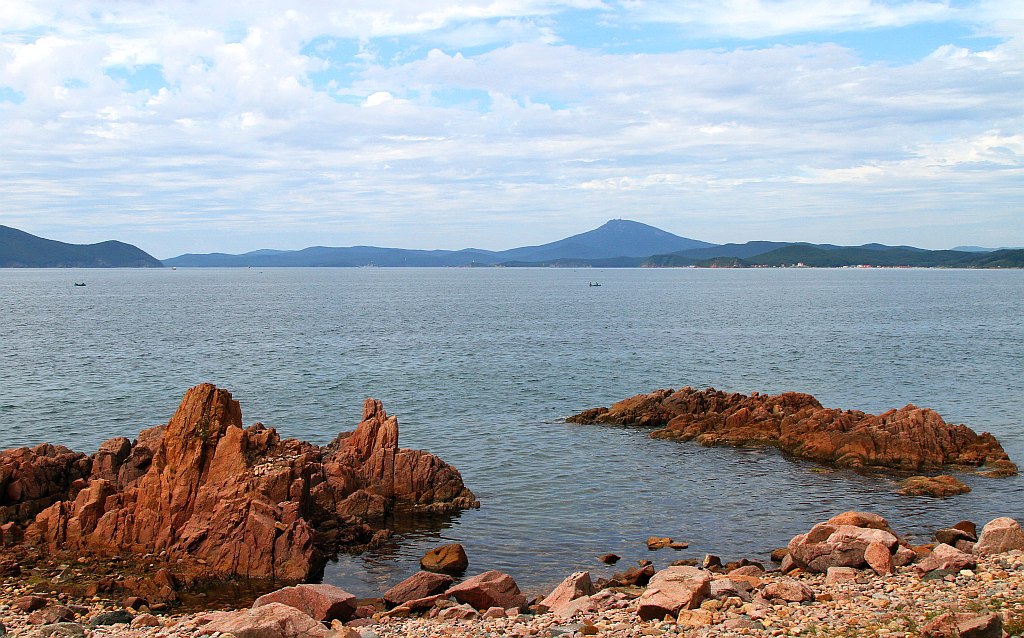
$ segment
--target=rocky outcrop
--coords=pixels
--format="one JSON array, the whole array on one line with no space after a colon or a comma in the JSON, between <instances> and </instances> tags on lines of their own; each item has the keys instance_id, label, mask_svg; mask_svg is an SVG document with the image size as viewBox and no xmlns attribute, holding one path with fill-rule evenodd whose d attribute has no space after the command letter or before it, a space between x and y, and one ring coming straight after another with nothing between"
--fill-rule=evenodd
<instances>
[{"instance_id":1,"label":"rocky outcrop","mask_svg":"<svg viewBox=\"0 0 1024 638\"><path fill-rule=\"evenodd\" d=\"M5 488L1 523L15 522L26 542L53 552L163 554L168 562L199 560L214 574L301 581L316 575L328 556L342 547L368 543L386 515L401 507L450 512L479 505L454 468L426 452L398 448L398 420L387 415L379 401L369 399L364 403L363 419L352 433L343 433L323 448L293 439L282 440L274 429L258 424L243 429L240 406L226 391L205 383L189 390L168 425L143 431L133 445L125 439L111 439L91 458L54 446L4 452L0 458L0 482Z\"/></svg>"},{"instance_id":2,"label":"rocky outcrop","mask_svg":"<svg viewBox=\"0 0 1024 638\"><path fill-rule=\"evenodd\" d=\"M1017 469L991 433L978 434L965 426L948 424L933 410L910 405L875 415L853 410L825 409L812 395L790 392L777 395L726 393L712 388L701 390L686 387L679 390L660 390L626 399L606 408L595 408L567 418L572 423L599 423L658 427L653 437L696 441L705 445L774 445L795 456L847 467L883 467L909 471L956 466L983 467L990 475L1016 475Z\"/></svg>"}]
</instances>

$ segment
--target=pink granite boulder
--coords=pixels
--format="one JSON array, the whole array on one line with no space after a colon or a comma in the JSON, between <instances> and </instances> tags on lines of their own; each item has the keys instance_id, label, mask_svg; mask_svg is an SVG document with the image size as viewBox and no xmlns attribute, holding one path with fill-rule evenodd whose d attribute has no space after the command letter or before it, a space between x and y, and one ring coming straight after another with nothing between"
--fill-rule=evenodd
<instances>
[{"instance_id":1,"label":"pink granite boulder","mask_svg":"<svg viewBox=\"0 0 1024 638\"><path fill-rule=\"evenodd\" d=\"M580 597L593 595L596 591L591 579L590 573L586 571L574 572L568 577L551 592L540 604L552 610Z\"/></svg>"},{"instance_id":2,"label":"pink granite boulder","mask_svg":"<svg viewBox=\"0 0 1024 638\"><path fill-rule=\"evenodd\" d=\"M672 566L658 572L651 579L646 589L639 599L637 612L641 619L646 620L660 619L668 615L675 617L682 609L695 609L711 595L711 576L707 571L687 566Z\"/></svg>"},{"instance_id":3,"label":"pink granite boulder","mask_svg":"<svg viewBox=\"0 0 1024 638\"><path fill-rule=\"evenodd\" d=\"M236 638L326 638L330 632L324 625L293 606L272 602L248 610L217 612L206 616L207 623L202 627L204 633L209 634L216 632L232 635Z\"/></svg>"},{"instance_id":4,"label":"pink granite boulder","mask_svg":"<svg viewBox=\"0 0 1024 638\"><path fill-rule=\"evenodd\" d=\"M1016 549L1024 549L1024 532L1017 521L1008 517L999 517L985 525L974 547L974 553L979 555L1003 553Z\"/></svg>"},{"instance_id":5,"label":"pink granite boulder","mask_svg":"<svg viewBox=\"0 0 1024 638\"><path fill-rule=\"evenodd\" d=\"M259 597L253 604L253 609L270 604L279 603L297 609L317 621L330 621L336 619L345 622L351 619L355 610L355 596L335 586L324 584L302 584L292 587L286 587Z\"/></svg>"},{"instance_id":6,"label":"pink granite boulder","mask_svg":"<svg viewBox=\"0 0 1024 638\"><path fill-rule=\"evenodd\" d=\"M433 573L424 571L420 571L392 587L381 596L387 605L398 606L411 601L423 599L440 594L450 587L454 581L453 577L443 574Z\"/></svg>"},{"instance_id":7,"label":"pink granite boulder","mask_svg":"<svg viewBox=\"0 0 1024 638\"><path fill-rule=\"evenodd\" d=\"M520 609L525 608L527 601L512 577L496 570L492 570L473 577L448 589L446 594L462 603L468 604L478 610L486 610L497 605L505 609L515 608Z\"/></svg>"}]
</instances>

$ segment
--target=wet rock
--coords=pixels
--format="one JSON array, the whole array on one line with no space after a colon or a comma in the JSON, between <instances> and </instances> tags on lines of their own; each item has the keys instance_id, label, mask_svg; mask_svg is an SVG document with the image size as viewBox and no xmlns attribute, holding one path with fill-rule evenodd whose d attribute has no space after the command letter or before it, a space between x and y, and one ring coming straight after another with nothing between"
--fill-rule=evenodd
<instances>
[{"instance_id":1,"label":"wet rock","mask_svg":"<svg viewBox=\"0 0 1024 638\"><path fill-rule=\"evenodd\" d=\"M603 563L610 565L614 565L616 563L621 560L621 556L617 555L613 553L608 553L602 555L598 557L598 560Z\"/></svg>"},{"instance_id":2,"label":"wet rock","mask_svg":"<svg viewBox=\"0 0 1024 638\"><path fill-rule=\"evenodd\" d=\"M674 541L668 537L658 537L652 536L647 539L646 543L648 550L652 550L652 551L664 548L670 545Z\"/></svg>"},{"instance_id":3,"label":"wet rock","mask_svg":"<svg viewBox=\"0 0 1024 638\"><path fill-rule=\"evenodd\" d=\"M554 609L583 596L589 596L596 593L590 574L586 571L580 571L572 574L561 583L546 597L539 603L549 609Z\"/></svg>"},{"instance_id":4,"label":"wet rock","mask_svg":"<svg viewBox=\"0 0 1024 638\"><path fill-rule=\"evenodd\" d=\"M783 559L787 556L789 552L788 547L784 547L782 548L777 548L773 550L770 555L771 562L781 563Z\"/></svg>"},{"instance_id":5,"label":"wet rock","mask_svg":"<svg viewBox=\"0 0 1024 638\"><path fill-rule=\"evenodd\" d=\"M134 617L130 612L120 609L101 613L94 617L90 624L93 626L103 626L117 624L129 624L133 621Z\"/></svg>"},{"instance_id":6,"label":"wet rock","mask_svg":"<svg viewBox=\"0 0 1024 638\"><path fill-rule=\"evenodd\" d=\"M215 612L204 617L207 621L202 630L208 634L218 632L231 635L237 638L327 638L329 630L322 624L296 608L278 603L271 603L246 610L225 612Z\"/></svg>"},{"instance_id":7,"label":"wet rock","mask_svg":"<svg viewBox=\"0 0 1024 638\"><path fill-rule=\"evenodd\" d=\"M655 568L649 562L645 561L640 566L631 568L623 572L613 574L612 579L608 582L608 586L622 586L626 587L647 585L656 572Z\"/></svg>"},{"instance_id":8,"label":"wet rock","mask_svg":"<svg viewBox=\"0 0 1024 638\"><path fill-rule=\"evenodd\" d=\"M421 568L426 571L449 574L454 576L461 575L468 568L469 560L464 548L461 544L455 543L440 546L428 551L420 561Z\"/></svg>"},{"instance_id":9,"label":"wet rock","mask_svg":"<svg viewBox=\"0 0 1024 638\"><path fill-rule=\"evenodd\" d=\"M302 584L292 587L286 587L264 595L258 598L253 604L253 609L270 604L284 604L299 610L315 620L323 622L338 619L344 622L352 618L355 610L355 596L337 587L326 584Z\"/></svg>"},{"instance_id":10,"label":"wet rock","mask_svg":"<svg viewBox=\"0 0 1024 638\"><path fill-rule=\"evenodd\" d=\"M442 593L450 587L455 580L449 575L420 571L397 584L382 595L382 599L389 605L397 606L412 600L422 599Z\"/></svg>"},{"instance_id":11,"label":"wet rock","mask_svg":"<svg viewBox=\"0 0 1024 638\"><path fill-rule=\"evenodd\" d=\"M813 396L792 392L775 395L727 393L713 389L699 390L687 387L679 390L660 390L626 399L606 408L591 409L566 420L575 423L601 423L661 427L651 436L696 441L705 445L774 445L795 456L848 467L876 466L905 470L939 468L948 465L984 466L997 475L1015 474L1016 468L992 434L976 434L966 426L946 424L935 411L910 405L878 415L855 411L824 408Z\"/></svg>"},{"instance_id":12,"label":"wet rock","mask_svg":"<svg viewBox=\"0 0 1024 638\"><path fill-rule=\"evenodd\" d=\"M963 531L970 535L971 539L976 541L978 534L976 524L967 520L962 520L952 526L952 528L958 529Z\"/></svg>"},{"instance_id":13,"label":"wet rock","mask_svg":"<svg viewBox=\"0 0 1024 638\"><path fill-rule=\"evenodd\" d=\"M978 555L1003 553L1018 549L1024 549L1024 534L1019 523L1014 519L1006 517L999 517L985 525L974 548L974 552Z\"/></svg>"},{"instance_id":14,"label":"wet rock","mask_svg":"<svg viewBox=\"0 0 1024 638\"><path fill-rule=\"evenodd\" d=\"M468 604L478 610L485 610L495 605L506 609L513 608L522 609L526 607L527 601L523 595L512 577L495 570L491 570L471 578L450 588L445 594L460 602Z\"/></svg>"},{"instance_id":15,"label":"wet rock","mask_svg":"<svg viewBox=\"0 0 1024 638\"><path fill-rule=\"evenodd\" d=\"M934 537L937 543L944 543L953 546L960 540L966 540L972 542L977 542L977 536L969 534L965 531L957 528L944 528L935 532Z\"/></svg>"},{"instance_id":16,"label":"wet rock","mask_svg":"<svg viewBox=\"0 0 1024 638\"><path fill-rule=\"evenodd\" d=\"M938 476L916 476L908 478L901 482L899 493L905 496L920 496L947 497L970 492L971 488L951 475L940 475Z\"/></svg>"},{"instance_id":17,"label":"wet rock","mask_svg":"<svg viewBox=\"0 0 1024 638\"><path fill-rule=\"evenodd\" d=\"M660 619L667 615L675 616L683 609L694 609L711 595L711 576L706 571L693 567L670 567L656 573L639 599L637 613L642 620Z\"/></svg>"}]
</instances>

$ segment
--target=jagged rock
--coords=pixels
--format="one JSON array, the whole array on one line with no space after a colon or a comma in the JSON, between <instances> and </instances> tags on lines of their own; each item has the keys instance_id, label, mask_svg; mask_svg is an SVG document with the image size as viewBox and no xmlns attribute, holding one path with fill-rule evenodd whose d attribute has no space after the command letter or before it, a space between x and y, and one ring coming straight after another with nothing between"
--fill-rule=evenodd
<instances>
[{"instance_id":1,"label":"jagged rock","mask_svg":"<svg viewBox=\"0 0 1024 638\"><path fill-rule=\"evenodd\" d=\"M420 561L420 566L425 571L448 574L455 576L460 575L468 568L469 560L464 548L461 544L455 543L440 546L428 551Z\"/></svg>"},{"instance_id":2,"label":"jagged rock","mask_svg":"<svg viewBox=\"0 0 1024 638\"><path fill-rule=\"evenodd\" d=\"M22 542L54 551L107 554L164 552L168 562L203 560L204 570L213 574L300 581L319 573L327 557L343 546L369 542L375 525L398 506L433 511L453 511L479 505L454 468L426 452L398 448L398 420L387 415L379 401L369 399L364 403L363 418L353 433L343 433L323 448L292 439L281 440L276 431L259 424L243 429L239 405L228 392L206 383L189 389L168 425L142 431L128 450L125 439L109 439L92 459L54 445L0 452L0 516L23 521L28 513L35 517L24 530Z\"/></svg>"},{"instance_id":3,"label":"jagged rock","mask_svg":"<svg viewBox=\"0 0 1024 638\"><path fill-rule=\"evenodd\" d=\"M676 616L682 609L693 609L699 607L702 602L711 595L711 577L709 573L695 567L669 567L656 573L639 599L637 613L642 620L660 619L667 615Z\"/></svg>"},{"instance_id":4,"label":"jagged rock","mask_svg":"<svg viewBox=\"0 0 1024 638\"><path fill-rule=\"evenodd\" d=\"M1006 517L1001 517L993 520L984 526L974 548L974 553L981 555L1002 553L1018 549L1024 549L1024 534L1019 523L1014 519Z\"/></svg>"},{"instance_id":5,"label":"jagged rock","mask_svg":"<svg viewBox=\"0 0 1024 638\"><path fill-rule=\"evenodd\" d=\"M208 621L202 628L204 633L209 634L216 632L232 635L236 638L324 638L329 635L329 630L322 624L294 607L278 603L272 603L246 610L212 613L205 617Z\"/></svg>"},{"instance_id":6,"label":"jagged rock","mask_svg":"<svg viewBox=\"0 0 1024 638\"><path fill-rule=\"evenodd\" d=\"M583 596L589 596L596 593L590 574L586 571L580 571L572 574L561 583L546 597L539 603L549 609L554 609Z\"/></svg>"},{"instance_id":7,"label":"jagged rock","mask_svg":"<svg viewBox=\"0 0 1024 638\"><path fill-rule=\"evenodd\" d=\"M413 600L422 599L442 593L450 587L454 581L452 577L444 574L432 573L424 571L420 571L392 587L381 596L384 602L393 606L398 606Z\"/></svg>"},{"instance_id":8,"label":"jagged rock","mask_svg":"<svg viewBox=\"0 0 1024 638\"><path fill-rule=\"evenodd\" d=\"M878 415L856 411L825 408L811 395L790 392L777 395L726 393L714 389L698 390L687 387L677 391L663 390L631 397L606 408L590 409L566 420L575 423L602 423L659 427L653 437L696 441L705 445L774 445L795 456L847 467L877 466L905 470L934 469L949 465L983 466L996 475L1015 475L1016 468L994 437L987 433L979 435L963 425L947 425L935 411L910 405Z\"/></svg>"},{"instance_id":9,"label":"jagged rock","mask_svg":"<svg viewBox=\"0 0 1024 638\"><path fill-rule=\"evenodd\" d=\"M495 570L491 570L468 579L450 588L445 594L460 602L468 604L477 610L485 610L495 605L507 609L515 608L520 609L525 608L527 601L523 595L512 577Z\"/></svg>"},{"instance_id":10,"label":"jagged rock","mask_svg":"<svg viewBox=\"0 0 1024 638\"><path fill-rule=\"evenodd\" d=\"M955 572L964 569L973 569L976 565L976 560L973 555L965 553L955 548L945 544L938 544L927 557L923 558L915 565L915 569L922 574L935 570L947 570Z\"/></svg>"},{"instance_id":11,"label":"jagged rock","mask_svg":"<svg viewBox=\"0 0 1024 638\"><path fill-rule=\"evenodd\" d=\"M897 550L898 538L885 528L890 527L883 519L874 515L870 518L865 518L865 513L848 513L816 525L807 533L793 537L788 546L789 554L795 565L808 571L820 573L833 566L860 568L866 566L865 551L871 543L880 543L891 553ZM855 522L861 520L875 527L860 527L849 524L835 524L846 522Z\"/></svg>"},{"instance_id":12,"label":"jagged rock","mask_svg":"<svg viewBox=\"0 0 1024 638\"><path fill-rule=\"evenodd\" d=\"M947 475L931 476L916 476L908 478L901 482L899 493L906 496L930 496L942 498L971 492L971 488L952 476Z\"/></svg>"},{"instance_id":13,"label":"jagged rock","mask_svg":"<svg viewBox=\"0 0 1024 638\"><path fill-rule=\"evenodd\" d=\"M327 622L337 619L345 622L351 619L355 610L355 596L337 587L326 584L302 584L292 587L286 587L261 596L253 603L253 608L275 603L287 605L301 611L315 620L323 622Z\"/></svg>"},{"instance_id":14,"label":"jagged rock","mask_svg":"<svg viewBox=\"0 0 1024 638\"><path fill-rule=\"evenodd\" d=\"M16 448L0 451L0 521L23 524L31 521L40 512L57 502L73 498L76 492L90 474L92 462L88 456L59 445L42 444L32 448Z\"/></svg>"}]
</instances>

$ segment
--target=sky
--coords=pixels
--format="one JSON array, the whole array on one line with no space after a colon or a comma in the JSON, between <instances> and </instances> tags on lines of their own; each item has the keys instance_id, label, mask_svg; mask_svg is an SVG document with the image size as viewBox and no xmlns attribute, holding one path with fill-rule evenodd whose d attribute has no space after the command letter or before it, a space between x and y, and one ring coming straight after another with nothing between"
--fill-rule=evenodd
<instances>
[{"instance_id":1,"label":"sky","mask_svg":"<svg viewBox=\"0 0 1024 638\"><path fill-rule=\"evenodd\" d=\"M757 240L906 244L929 248L1024 245L1024 3L1019 0L311 0L302 1L3 0L0 10L0 224L75 244L118 238L163 259L187 252L243 252L262 248L295 249L313 245L500 249L544 243L594 228L612 218L634 219L680 235L717 243Z\"/></svg>"}]
</instances>

